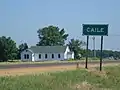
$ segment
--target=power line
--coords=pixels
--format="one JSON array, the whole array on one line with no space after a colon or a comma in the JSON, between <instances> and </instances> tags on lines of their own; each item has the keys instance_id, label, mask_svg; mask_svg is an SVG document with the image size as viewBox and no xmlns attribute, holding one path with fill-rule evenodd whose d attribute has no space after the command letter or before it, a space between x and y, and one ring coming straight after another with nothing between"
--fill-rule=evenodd
<instances>
[{"instance_id":1,"label":"power line","mask_svg":"<svg viewBox=\"0 0 120 90\"><path fill-rule=\"evenodd\" d=\"M108 34L108 36L120 36L119 34Z\"/></svg>"},{"instance_id":2,"label":"power line","mask_svg":"<svg viewBox=\"0 0 120 90\"><path fill-rule=\"evenodd\" d=\"M120 36L120 34L108 34L108 36L114 36L112 37L116 36Z\"/></svg>"},{"instance_id":3,"label":"power line","mask_svg":"<svg viewBox=\"0 0 120 90\"><path fill-rule=\"evenodd\" d=\"M114 34L116 33L112 34L113 33L109 34L108 32L108 36L120 36L120 34ZM79 32L82 33L84 32ZM82 34L81 33L81 35L82 35Z\"/></svg>"}]
</instances>

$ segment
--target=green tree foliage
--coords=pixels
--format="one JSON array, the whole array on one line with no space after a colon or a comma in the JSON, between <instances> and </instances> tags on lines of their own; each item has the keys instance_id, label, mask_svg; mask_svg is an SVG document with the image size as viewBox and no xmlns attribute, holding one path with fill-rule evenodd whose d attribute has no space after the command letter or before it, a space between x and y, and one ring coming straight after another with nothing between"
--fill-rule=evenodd
<instances>
[{"instance_id":1,"label":"green tree foliage","mask_svg":"<svg viewBox=\"0 0 120 90\"><path fill-rule=\"evenodd\" d=\"M75 55L75 59L80 59L80 54L84 54L85 53L85 49L84 51L82 47L86 45L87 44L83 41L81 41L77 39L75 40L76 39L71 39L68 44L69 47L71 51L73 51Z\"/></svg>"},{"instance_id":2,"label":"green tree foliage","mask_svg":"<svg viewBox=\"0 0 120 90\"><path fill-rule=\"evenodd\" d=\"M26 49L28 49L28 47L27 43L23 43L19 45L18 50L18 59L20 59L20 53Z\"/></svg>"},{"instance_id":3,"label":"green tree foliage","mask_svg":"<svg viewBox=\"0 0 120 90\"><path fill-rule=\"evenodd\" d=\"M0 61L8 61L6 60L10 59L13 60L11 59L16 59L17 57L17 50L16 43L10 38L12 37L7 37L3 36L1 37L0 38Z\"/></svg>"},{"instance_id":4,"label":"green tree foliage","mask_svg":"<svg viewBox=\"0 0 120 90\"><path fill-rule=\"evenodd\" d=\"M60 30L58 27L54 26L50 25L52 26L45 27L41 29L40 29L37 31L39 39L39 41L37 45L38 46L49 46L60 45L64 45L65 44L65 40L67 40L68 34L65 34L65 30L63 29Z\"/></svg>"}]
</instances>

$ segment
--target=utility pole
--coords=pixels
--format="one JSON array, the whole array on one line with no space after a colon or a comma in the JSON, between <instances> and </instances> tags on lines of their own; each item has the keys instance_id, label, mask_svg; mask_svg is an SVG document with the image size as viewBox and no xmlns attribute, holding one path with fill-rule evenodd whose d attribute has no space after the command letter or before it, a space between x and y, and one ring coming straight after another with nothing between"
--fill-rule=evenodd
<instances>
[{"instance_id":1,"label":"utility pole","mask_svg":"<svg viewBox=\"0 0 120 90\"><path fill-rule=\"evenodd\" d=\"M95 37L94 36L92 37L93 41L93 57L96 57L95 45Z\"/></svg>"}]
</instances>

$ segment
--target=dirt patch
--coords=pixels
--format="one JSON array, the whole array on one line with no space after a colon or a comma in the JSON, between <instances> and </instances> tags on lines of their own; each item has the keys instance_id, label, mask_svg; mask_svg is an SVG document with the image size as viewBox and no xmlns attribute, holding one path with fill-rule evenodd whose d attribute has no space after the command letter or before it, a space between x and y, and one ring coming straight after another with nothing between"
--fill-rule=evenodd
<instances>
[{"instance_id":1,"label":"dirt patch","mask_svg":"<svg viewBox=\"0 0 120 90\"><path fill-rule=\"evenodd\" d=\"M0 74L1 76L5 75L3 76L8 75L20 75L29 74L33 74L43 72L52 72L60 70L59 71L69 70L76 69L76 67L74 66L68 66L70 67L66 66L56 66L54 67L35 67L23 68L9 69L0 69Z\"/></svg>"},{"instance_id":2,"label":"dirt patch","mask_svg":"<svg viewBox=\"0 0 120 90\"><path fill-rule=\"evenodd\" d=\"M78 65L71 65L69 66L58 66L44 67L36 67L22 68L7 69L0 69L0 76L13 75L18 75L33 74L45 72L53 72L60 71L71 70L75 70L77 66ZM100 64L93 64L95 65L88 64L88 68L90 68L87 70L91 70L91 68L96 67L100 66L98 65ZM119 64L104 64L102 65L105 66L113 66L114 65L114 66ZM79 68L83 68L86 66L83 64L81 65L80 63ZM93 72L95 71L90 71ZM99 74L98 71L97 73Z\"/></svg>"}]
</instances>

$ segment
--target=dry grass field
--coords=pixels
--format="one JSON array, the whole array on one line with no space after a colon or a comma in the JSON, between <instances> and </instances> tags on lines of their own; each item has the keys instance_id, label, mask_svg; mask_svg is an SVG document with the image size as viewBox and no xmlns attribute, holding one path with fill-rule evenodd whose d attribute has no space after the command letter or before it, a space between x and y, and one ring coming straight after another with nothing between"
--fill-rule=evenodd
<instances>
[{"instance_id":1,"label":"dry grass field","mask_svg":"<svg viewBox=\"0 0 120 90\"><path fill-rule=\"evenodd\" d=\"M2 75L0 78L0 90L119 90L120 88L120 72L119 74L120 66L117 64L104 64L103 71L100 72L97 67L98 65L88 65L89 69L83 69L84 65L82 65L81 64L80 69L76 69L76 66L70 66L54 67L44 68L46 67L40 68L28 68L14 69L10 69L0 70L0 74ZM7 75L13 75L11 76L5 76ZM55 74L54 72L55 70ZM57 71L59 72L56 72Z\"/></svg>"}]
</instances>

